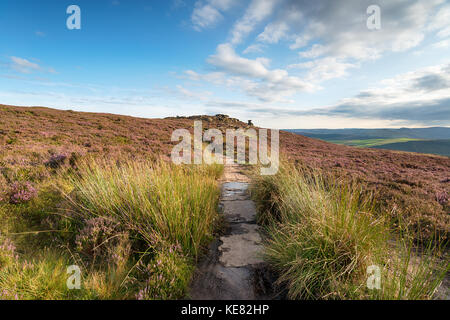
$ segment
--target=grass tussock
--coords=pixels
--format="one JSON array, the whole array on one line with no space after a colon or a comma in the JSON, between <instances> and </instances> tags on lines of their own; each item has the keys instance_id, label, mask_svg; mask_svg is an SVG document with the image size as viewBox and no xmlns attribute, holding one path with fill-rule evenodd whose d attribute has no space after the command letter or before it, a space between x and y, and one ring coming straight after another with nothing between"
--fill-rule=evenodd
<instances>
[{"instance_id":1,"label":"grass tussock","mask_svg":"<svg viewBox=\"0 0 450 320\"><path fill-rule=\"evenodd\" d=\"M184 298L196 260L203 247L212 238L217 222L217 205L219 191L216 180L222 173L223 167L218 165L186 167L142 160L109 160L82 159L70 168L61 168L50 174L50 178L40 184L38 193L21 201L0 201L0 218L3 222L0 233L0 299L169 299ZM68 290L66 283L68 278L67 269L72 264L81 268L82 284L80 290Z\"/></svg>"},{"instance_id":2,"label":"grass tussock","mask_svg":"<svg viewBox=\"0 0 450 320\"><path fill-rule=\"evenodd\" d=\"M164 163L157 165L144 162L126 162L118 164L112 164L95 162L83 164L80 169L81 175L70 177L69 182L74 188L74 196L68 196L76 212L89 219L101 217L107 220L113 221L132 230L143 240L150 244L157 244L167 241L171 243L181 245L184 251L192 256L196 256L200 247L211 234L216 216L216 209L218 194L216 179L221 173L221 166L191 168L174 166Z\"/></svg>"},{"instance_id":3,"label":"grass tussock","mask_svg":"<svg viewBox=\"0 0 450 320\"><path fill-rule=\"evenodd\" d=\"M286 287L290 299L427 299L431 297L449 266L441 262L435 254L430 255L431 247L421 254L413 253L411 243L407 240L394 241L389 219L375 211L376 206L374 201L361 185L347 181L343 183L336 178L319 171L284 164L277 175L256 177L253 193L260 209L259 221L267 227L268 239L265 246L265 257L270 264L279 274L278 282ZM381 272L380 289L369 289L366 284L370 276L367 271L374 266Z\"/></svg>"}]
</instances>

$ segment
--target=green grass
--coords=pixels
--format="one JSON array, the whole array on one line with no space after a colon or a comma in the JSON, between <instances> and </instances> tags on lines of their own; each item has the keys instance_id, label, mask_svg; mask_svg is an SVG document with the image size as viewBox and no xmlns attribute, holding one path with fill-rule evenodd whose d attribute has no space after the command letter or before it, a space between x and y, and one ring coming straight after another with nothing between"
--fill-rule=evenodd
<instances>
[{"instance_id":1,"label":"green grass","mask_svg":"<svg viewBox=\"0 0 450 320\"><path fill-rule=\"evenodd\" d=\"M376 206L370 195L366 194L363 187L350 181L343 181L318 171L313 171L284 164L277 175L256 177L253 193L259 207L259 222L266 226L268 239L265 243L265 258L279 275L278 283L286 287L290 299L430 299L448 269L448 264L442 263L438 258L439 252L430 247L420 254L414 253L410 241L394 237L388 219L376 212ZM371 290L367 288L367 267L375 265L381 269L381 290Z\"/></svg>"},{"instance_id":2,"label":"green grass","mask_svg":"<svg viewBox=\"0 0 450 320\"><path fill-rule=\"evenodd\" d=\"M102 162L87 163L81 166L81 177L72 176L69 182L73 185L76 197L69 197L75 209L86 217L104 217L113 219L135 231L148 243L157 243L165 241L181 245L186 252L195 257L201 245L205 243L212 231L211 227L216 217L216 209L219 193L215 180L221 173L221 166L199 167L180 167L162 163L158 165L144 162L134 162L128 161L119 165Z\"/></svg>"},{"instance_id":3,"label":"green grass","mask_svg":"<svg viewBox=\"0 0 450 320\"><path fill-rule=\"evenodd\" d=\"M377 148L401 151L414 152L442 155L447 157L450 156L450 139L443 139L441 140L430 140L414 141L410 141L398 143L386 144L380 146L376 146L373 148Z\"/></svg>"},{"instance_id":4,"label":"green grass","mask_svg":"<svg viewBox=\"0 0 450 320\"><path fill-rule=\"evenodd\" d=\"M450 155L450 140L446 139L440 140L430 140L411 138L382 138L380 139L365 139L357 140L359 139L339 140L325 140L333 143L359 147L383 149L422 153L429 154L434 154L448 156Z\"/></svg>"},{"instance_id":5,"label":"green grass","mask_svg":"<svg viewBox=\"0 0 450 320\"><path fill-rule=\"evenodd\" d=\"M371 148L369 147L380 146L387 144L399 143L411 141L424 141L423 139L403 138L393 138L391 139L375 139L353 140L330 140L329 142L335 143L338 144L342 144L351 146L364 147Z\"/></svg>"},{"instance_id":6,"label":"green grass","mask_svg":"<svg viewBox=\"0 0 450 320\"><path fill-rule=\"evenodd\" d=\"M14 253L0 249L0 260L1 264L0 271L0 300L56 300L81 298L85 299L90 298L95 298L94 294L85 288L81 290L69 290L66 284L67 278L67 268L70 264L70 260L66 257L59 254L52 250L45 250L36 255L33 259L27 261L12 254Z\"/></svg>"},{"instance_id":7,"label":"green grass","mask_svg":"<svg viewBox=\"0 0 450 320\"><path fill-rule=\"evenodd\" d=\"M84 160L77 162L76 169L61 168L51 173L48 179L39 183L39 195L30 201L20 204L0 203L0 299L176 299L184 297L199 254L212 237L218 222L217 207L219 189L216 180L222 173L223 165L183 167L165 163L134 160ZM68 290L66 285L67 277L67 267L74 264L79 266L82 272L82 290Z\"/></svg>"},{"instance_id":8,"label":"green grass","mask_svg":"<svg viewBox=\"0 0 450 320\"><path fill-rule=\"evenodd\" d=\"M130 144L131 142L131 141L128 137L122 136L116 136L114 139L114 141L118 144L127 145L125 144Z\"/></svg>"}]
</instances>

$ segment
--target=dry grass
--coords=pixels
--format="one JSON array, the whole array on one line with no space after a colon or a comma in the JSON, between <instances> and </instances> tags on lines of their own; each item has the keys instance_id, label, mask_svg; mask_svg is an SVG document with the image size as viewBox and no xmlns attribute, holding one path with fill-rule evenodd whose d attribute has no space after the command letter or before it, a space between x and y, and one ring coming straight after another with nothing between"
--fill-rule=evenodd
<instances>
[{"instance_id":1,"label":"dry grass","mask_svg":"<svg viewBox=\"0 0 450 320\"><path fill-rule=\"evenodd\" d=\"M83 159L76 164L76 169L58 169L54 175L46 181L48 188L43 188L37 197L19 204L3 202L0 211L2 226L0 237L0 286L4 292L0 298L7 299L174 299L184 297L197 258L202 248L211 239L216 225L219 190L216 180L222 173L222 166L216 165L210 166L180 167L161 162L150 162L146 160L116 159L112 161L93 159ZM66 268L74 263L82 269L82 290L68 290Z\"/></svg>"},{"instance_id":2,"label":"dry grass","mask_svg":"<svg viewBox=\"0 0 450 320\"><path fill-rule=\"evenodd\" d=\"M267 226L268 239L265 244L265 258L279 274L279 284L286 286L290 299L430 299L448 269L448 263L439 260L440 251L429 247L417 258L412 242L393 233L389 217L376 211L376 202L365 191L362 185L348 181L342 181L331 175L315 170L284 164L276 176L257 177L253 194L260 208L259 221ZM368 278L367 268L373 265L381 269L381 290L370 290L365 286Z\"/></svg>"},{"instance_id":3,"label":"dry grass","mask_svg":"<svg viewBox=\"0 0 450 320\"><path fill-rule=\"evenodd\" d=\"M203 209L205 214L213 207L210 175L216 176L220 168L208 168L195 170L154 165L160 158L167 160L174 143L169 140L173 130L181 128L193 130L193 119L180 118L162 119L144 119L108 114L99 114L54 110L46 108L25 108L0 105L0 245L13 241L14 249L0 252L0 282L8 291L3 297L14 298L16 292L20 298L71 298L74 293L61 289L63 266L78 262L88 274L84 280L87 289L77 293L76 298L137 298L165 298L181 296L199 249L212 231L201 218ZM314 170L321 170L364 186L363 190L345 189L325 194L312 190L308 202L314 208L334 212L343 219L329 236L343 246L328 246L320 254L348 249L347 245L367 238L368 243L358 243L364 248L371 247L376 238L364 237L366 218L356 219L356 226L348 222L355 214L349 205L364 200L368 193L372 195L370 219L374 219L382 225L394 226L400 235L414 235L417 240L442 239L446 242L449 226L450 158L340 146L288 133L282 131L280 138L282 153L291 161ZM280 219L290 211L279 191L280 181L276 176L258 181L260 204ZM216 118L204 118L204 129L245 127L244 123ZM356 274L361 274L367 259L361 258L351 265ZM328 224L319 219L311 219L309 228L325 228ZM25 277L20 270L30 264L40 266ZM112 159L110 163L85 162L89 158ZM45 256L48 246L59 253L58 257ZM308 203L295 203L302 200L290 197L290 208ZM324 276L320 286L326 286L332 278ZM45 276L55 278L54 284L45 284ZM25 286L32 284L32 279L42 279L33 281L33 291L26 291ZM292 230L280 228L288 233L296 231L298 227L293 223ZM116 160L129 159L117 168ZM349 297L351 291L343 288L344 297ZM289 176L290 188L298 188ZM405 257L388 263L404 263ZM156 282L161 290L151 291ZM156 259L161 252L169 252L160 259ZM402 246L407 253L410 242ZM312 229L301 229L300 235ZM339 199L350 201L346 206ZM191 188L202 190L195 194ZM401 289L399 297L406 297ZM339 258L334 268L341 265ZM106 256L108 263L101 265ZM206 220L214 219L208 214Z\"/></svg>"},{"instance_id":4,"label":"dry grass","mask_svg":"<svg viewBox=\"0 0 450 320\"><path fill-rule=\"evenodd\" d=\"M442 156L422 155L420 154L343 146L301 136L283 131L280 135L281 150L283 155L290 161L299 165L332 173L350 180L355 180L365 185L366 190L375 196L380 211L389 212L389 216L392 222L407 228L410 233L415 235L417 240L440 239L447 240L450 227L450 158Z\"/></svg>"}]
</instances>

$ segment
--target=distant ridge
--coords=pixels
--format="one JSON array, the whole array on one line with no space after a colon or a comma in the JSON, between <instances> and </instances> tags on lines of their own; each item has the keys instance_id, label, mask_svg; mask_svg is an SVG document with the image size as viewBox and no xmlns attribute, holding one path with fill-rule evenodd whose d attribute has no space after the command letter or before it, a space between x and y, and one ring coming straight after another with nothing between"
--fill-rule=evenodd
<instances>
[{"instance_id":1,"label":"distant ridge","mask_svg":"<svg viewBox=\"0 0 450 320\"><path fill-rule=\"evenodd\" d=\"M401 138L424 139L450 139L450 127L430 127L426 128L410 128L388 129L357 129L359 128L351 129L286 129L285 131L302 134L311 137L320 138L327 137L327 139L333 138L333 139L338 140L338 138L342 138L342 140L350 138L353 139L364 139Z\"/></svg>"},{"instance_id":2,"label":"distant ridge","mask_svg":"<svg viewBox=\"0 0 450 320\"><path fill-rule=\"evenodd\" d=\"M410 128L388 129L292 129L286 131L334 143L352 146L394 150L442 155L446 156L450 156L450 127L429 127L427 128Z\"/></svg>"}]
</instances>

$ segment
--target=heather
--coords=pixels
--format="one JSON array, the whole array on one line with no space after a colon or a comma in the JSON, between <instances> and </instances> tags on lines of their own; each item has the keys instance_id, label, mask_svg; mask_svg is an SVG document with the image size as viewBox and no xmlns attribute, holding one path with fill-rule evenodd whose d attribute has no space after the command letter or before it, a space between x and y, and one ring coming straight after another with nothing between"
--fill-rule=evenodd
<instances>
[{"instance_id":1,"label":"heather","mask_svg":"<svg viewBox=\"0 0 450 320\"><path fill-rule=\"evenodd\" d=\"M266 228L265 259L278 276L277 284L286 291L289 299L433 299L436 290L448 270L448 262L445 255L445 248L436 246L431 242L418 248L410 238L408 233L403 233L405 228L391 222L390 215L379 211L375 198L357 181L344 179L336 175L302 166L285 163L277 175L264 177L256 176L253 194L259 206L259 220ZM380 289L367 288L368 268L380 267Z\"/></svg>"},{"instance_id":2,"label":"heather","mask_svg":"<svg viewBox=\"0 0 450 320\"><path fill-rule=\"evenodd\" d=\"M393 223L401 224L412 235L419 241L430 239L439 239L447 242L450 222L450 204L448 200L448 194L450 194L450 158L443 156L424 155L406 152L368 149L338 145L297 135L292 133L281 132L280 139L282 153L291 162L314 169L320 169L324 171L333 173L341 177L353 180L364 185L365 190L373 195L377 199L376 204L381 211L388 212Z\"/></svg>"},{"instance_id":3,"label":"heather","mask_svg":"<svg viewBox=\"0 0 450 320\"><path fill-rule=\"evenodd\" d=\"M170 139L172 131L181 127L193 131L193 120L203 120L203 129L214 128L222 129L244 127L243 123L223 117L200 116L191 118L145 119L109 114L99 114L36 108L0 106L0 289L0 298L15 299L166 299L183 297L197 259L212 236L216 224L215 208L218 195L216 179L221 173L221 166L176 167L167 163L174 143ZM424 256L419 265L408 252L424 250L416 247L419 242L426 249L431 239L430 251L437 245L444 247L448 237L449 215L450 158L381 150L363 149L337 145L284 132L280 132L281 152L294 167L289 175L284 171L273 177L256 177L256 195L262 211L260 222L269 226L276 225L271 245L273 255L266 257L282 276L279 282L292 287L291 297L307 297L336 298L365 297L373 292L358 291L366 266L373 261L391 266L386 276L396 275L400 282L391 281L379 297L428 298L434 281L428 273L435 268L436 260ZM67 265L80 265L83 276L81 291L68 290L65 283ZM321 212L329 214L330 221L335 221L336 229L314 215ZM309 258L323 253L322 262L330 268L320 268ZM324 244L304 257L305 244ZM386 244L386 239L397 244L395 254ZM310 269L298 269L304 261L311 261ZM316 172L317 179L308 178L305 172ZM383 251L391 253L391 260L387 261ZM300 211L299 206L306 206L309 211ZM422 281L411 281L409 274ZM308 284L308 275L315 280ZM300 227L299 220L308 222ZM380 231L378 237L372 229ZM339 293L326 296L331 291Z\"/></svg>"},{"instance_id":4,"label":"heather","mask_svg":"<svg viewBox=\"0 0 450 320\"><path fill-rule=\"evenodd\" d=\"M179 117L163 119L147 119L120 115L82 112L66 111L40 107L20 107L0 105L0 168L16 166L26 169L44 165L50 168L57 167L63 164L73 163L74 159L87 155L103 156L114 158L122 154L154 160L161 158L169 160L171 149L177 142L171 142L171 134L176 129L184 128L193 132L193 120L203 120L204 129L213 128L224 130L228 128L246 127L246 124L230 118L212 117L196 117L191 119Z\"/></svg>"},{"instance_id":5,"label":"heather","mask_svg":"<svg viewBox=\"0 0 450 320\"><path fill-rule=\"evenodd\" d=\"M180 167L157 161L124 158L108 160L86 157L73 164L56 169L49 167L47 179L41 181L39 191L35 197L18 202L2 201L0 205L0 218L2 222L0 237L0 286L3 290L1 299L175 299L184 297L197 259L203 248L212 239L217 220L216 208L219 194L216 179L221 175L222 167L218 165L208 166ZM69 290L66 285L67 275L66 270L69 265L78 265L82 272L82 290Z\"/></svg>"},{"instance_id":6,"label":"heather","mask_svg":"<svg viewBox=\"0 0 450 320\"><path fill-rule=\"evenodd\" d=\"M155 160L161 157L168 161L173 145L177 142L171 142L171 133L176 129L185 128L193 132L193 120L202 120L204 130L211 128L221 129L247 127L244 123L229 118L200 116L187 118L179 117L164 119L147 119L109 114L99 114L57 110L39 107L28 108L0 105L0 198L3 194L5 185L2 179L9 177L8 183L14 182L16 176L22 181L34 182L44 178L53 167L73 165L78 158L88 155L116 158L123 154ZM450 157L426 155L404 152L359 148L333 144L287 132L280 132L281 152L291 161L296 161L312 168L318 168L361 181L377 198L377 205L390 212L393 220L401 220L408 225L408 230L429 238L444 237L448 237L450 205L448 200L450 192Z\"/></svg>"}]
</instances>

